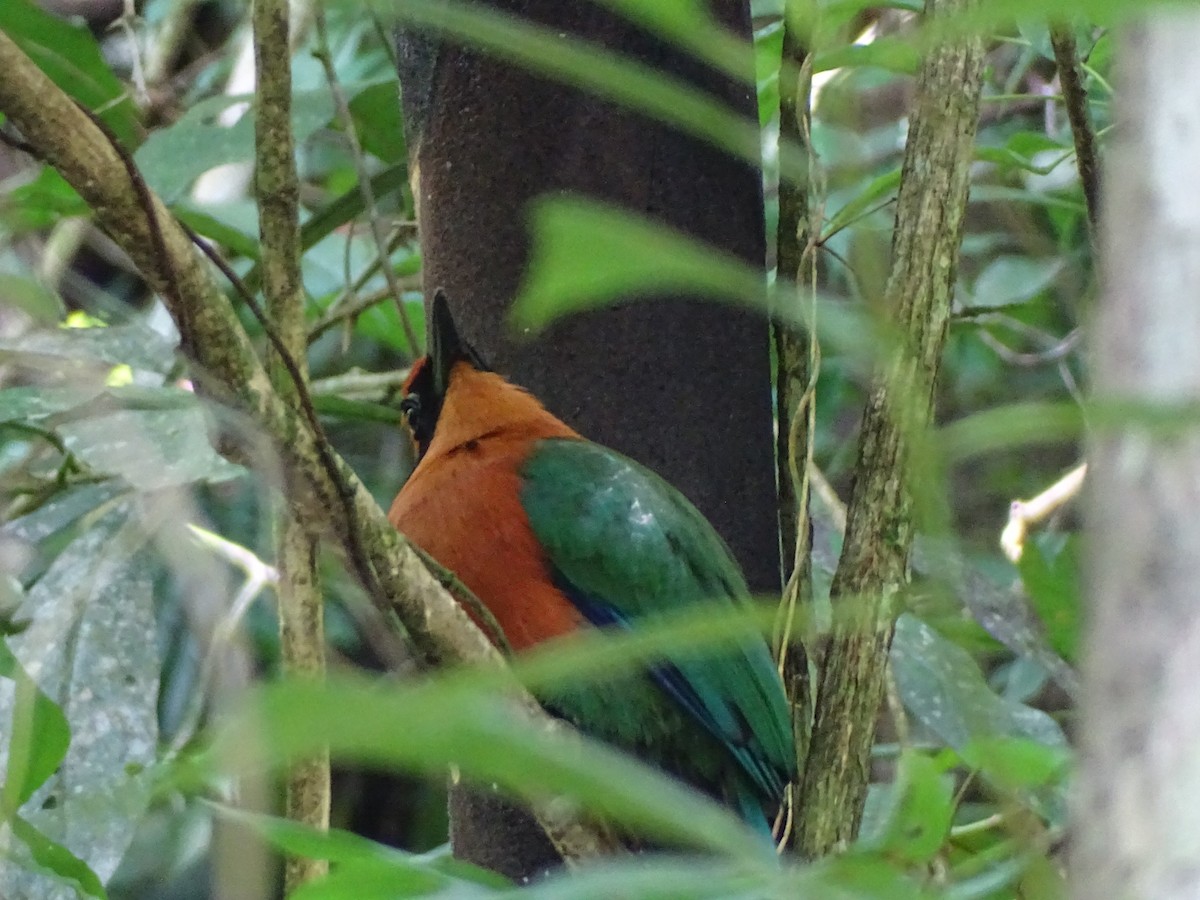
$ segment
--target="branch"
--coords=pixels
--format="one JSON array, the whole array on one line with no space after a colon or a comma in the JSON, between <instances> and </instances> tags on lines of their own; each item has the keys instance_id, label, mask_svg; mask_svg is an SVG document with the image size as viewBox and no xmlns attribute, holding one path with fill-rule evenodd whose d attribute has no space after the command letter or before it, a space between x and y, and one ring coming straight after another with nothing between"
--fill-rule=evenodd
<instances>
[{"instance_id":1,"label":"branch","mask_svg":"<svg viewBox=\"0 0 1200 900\"><path fill-rule=\"evenodd\" d=\"M282 345L274 356L289 355L290 366L281 358L274 358L270 378L279 395L296 404L308 390L307 344L304 289L300 270L299 181L295 165L295 144L291 124L292 90L288 0L255 0L252 9L257 84L255 193L257 200L262 248L263 288L271 323ZM322 680L326 669L323 603L317 567L317 534L307 532L303 520L289 514L285 500L276 501L276 545L279 574L278 613L283 671L292 676ZM331 787L328 750L295 762L286 776L286 818L319 830L329 829ZM284 896L329 873L328 861L288 853L284 868Z\"/></svg>"},{"instance_id":2,"label":"branch","mask_svg":"<svg viewBox=\"0 0 1200 900\"><path fill-rule=\"evenodd\" d=\"M784 566L790 568L781 603L776 638L776 655L791 707L797 751L798 771L802 771L811 731L813 690L813 646L803 646L794 631L797 608L811 605L811 536L808 495L815 423L815 384L819 366L815 329L806 334L785 322L799 317L776 316L772 329L776 355L777 483ZM812 63L808 42L811 35L801 32L800 4L793 0L786 7L780 74L780 134L809 151L808 177L803 180L781 177L779 187L779 219L777 235L777 272L815 293L817 234L811 204L815 152L810 143L811 117L810 99ZM780 839L786 844L795 818L794 797L789 795L788 816ZM803 302L800 290L786 298L797 305Z\"/></svg>"},{"instance_id":3,"label":"branch","mask_svg":"<svg viewBox=\"0 0 1200 900\"><path fill-rule=\"evenodd\" d=\"M838 617L823 658L810 751L803 776L797 846L805 856L818 857L848 844L857 832L868 785L870 751L884 690L894 617L893 600L906 584L907 561L914 531L910 450L930 422L936 380L949 317L968 188L984 55L980 38L960 35L930 50L921 67L906 149L893 239L892 268L886 288L886 304L904 340L872 390L864 416L855 483L849 505L844 548L831 589L834 602L851 604ZM958 14L975 5L975 0L926 0L926 22Z\"/></svg>"},{"instance_id":4,"label":"branch","mask_svg":"<svg viewBox=\"0 0 1200 900\"><path fill-rule=\"evenodd\" d=\"M274 441L288 475L290 514L330 537L387 620L398 617L419 652L431 663L478 663L507 672L500 654L420 560L407 540L389 524L382 510L346 463L318 435L316 417L287 404L272 387L234 310L180 224L142 182L139 175L101 126L47 78L7 35L0 31L0 110L38 155L58 170L96 214L97 222L125 251L153 289L160 294L181 333L181 348L191 361L193 380L211 396L245 414ZM566 859L575 860L616 849L606 834L560 810L540 819ZM531 727L547 730L561 729L527 693L513 687Z\"/></svg>"},{"instance_id":5,"label":"branch","mask_svg":"<svg viewBox=\"0 0 1200 900\"><path fill-rule=\"evenodd\" d=\"M1049 31L1057 65L1061 90L1072 131L1078 168L1083 188L1090 229L1094 241L1099 222L1100 185L1096 138L1088 110L1088 100L1073 33L1067 25L1055 24Z\"/></svg>"}]
</instances>

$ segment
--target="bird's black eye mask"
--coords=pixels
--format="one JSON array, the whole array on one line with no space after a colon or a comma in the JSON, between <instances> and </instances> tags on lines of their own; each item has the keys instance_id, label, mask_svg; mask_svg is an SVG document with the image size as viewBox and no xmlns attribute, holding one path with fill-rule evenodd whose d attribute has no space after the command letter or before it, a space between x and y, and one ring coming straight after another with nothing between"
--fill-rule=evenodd
<instances>
[{"instance_id":1,"label":"bird's black eye mask","mask_svg":"<svg viewBox=\"0 0 1200 900\"><path fill-rule=\"evenodd\" d=\"M489 371L472 346L460 338L444 292L439 289L435 294L430 309L428 354L418 361L405 386L405 395L400 407L417 446L418 462L428 452L449 386L451 372L456 362L465 361L478 370Z\"/></svg>"},{"instance_id":2,"label":"bird's black eye mask","mask_svg":"<svg viewBox=\"0 0 1200 900\"><path fill-rule=\"evenodd\" d=\"M400 405L407 425L417 446L417 460L423 458L428 451L441 410L443 397L437 395L434 388L431 359L425 356L417 363L417 367L409 378L406 395Z\"/></svg>"}]
</instances>

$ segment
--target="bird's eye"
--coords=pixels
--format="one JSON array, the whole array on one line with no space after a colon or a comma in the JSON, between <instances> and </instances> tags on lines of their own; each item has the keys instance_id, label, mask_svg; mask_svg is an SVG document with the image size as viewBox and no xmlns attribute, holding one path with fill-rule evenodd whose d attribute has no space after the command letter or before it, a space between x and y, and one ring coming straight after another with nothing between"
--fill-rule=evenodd
<instances>
[{"instance_id":1,"label":"bird's eye","mask_svg":"<svg viewBox=\"0 0 1200 900\"><path fill-rule=\"evenodd\" d=\"M403 399L400 405L401 410L410 429L416 430L417 421L421 412L421 405L418 395L412 394Z\"/></svg>"}]
</instances>

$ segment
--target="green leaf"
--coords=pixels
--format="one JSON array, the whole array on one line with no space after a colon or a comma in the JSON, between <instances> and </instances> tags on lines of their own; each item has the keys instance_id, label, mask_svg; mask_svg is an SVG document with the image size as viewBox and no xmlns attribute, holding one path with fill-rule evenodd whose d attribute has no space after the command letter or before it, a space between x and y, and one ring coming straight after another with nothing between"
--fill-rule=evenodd
<instances>
[{"instance_id":1,"label":"green leaf","mask_svg":"<svg viewBox=\"0 0 1200 900\"><path fill-rule=\"evenodd\" d=\"M35 510L0 526L0 532L4 537L31 544L36 544L61 531L87 513L112 500L126 490L121 485L110 482L99 484L86 484L58 493Z\"/></svg>"},{"instance_id":2,"label":"green leaf","mask_svg":"<svg viewBox=\"0 0 1200 900\"><path fill-rule=\"evenodd\" d=\"M166 203L174 203L181 199L201 174L220 165L254 160L254 114L251 108L232 125L221 124L218 117L229 107L250 101L252 97L221 95L201 102L192 107L178 120L168 127L155 131L135 154L135 160L146 181ZM327 88L296 92L293 97L292 124L297 144L330 121L334 113L333 100Z\"/></svg>"},{"instance_id":3,"label":"green leaf","mask_svg":"<svg viewBox=\"0 0 1200 900\"><path fill-rule=\"evenodd\" d=\"M0 423L16 422L29 424L87 404L103 393L103 385L93 383L89 385L76 383L66 387L13 387L0 390Z\"/></svg>"},{"instance_id":4,"label":"green leaf","mask_svg":"<svg viewBox=\"0 0 1200 900\"><path fill-rule=\"evenodd\" d=\"M658 223L617 208L581 199L542 198L533 205L534 245L525 280L512 309L513 322L528 332L542 328L559 316L648 295L686 293L766 307L766 282L762 273L733 256L686 237Z\"/></svg>"},{"instance_id":5,"label":"green leaf","mask_svg":"<svg viewBox=\"0 0 1200 900\"><path fill-rule=\"evenodd\" d=\"M439 854L414 854L392 848L340 829L324 831L282 818L251 813L215 803L214 808L221 817L242 824L256 832L282 852L297 857L327 860L336 867L332 875L315 883L291 897L330 898L343 896L392 898L401 890L426 892L456 884L460 888L467 885L501 888L509 885L508 880L494 873ZM356 894L342 894L347 889L361 891Z\"/></svg>"},{"instance_id":6,"label":"green leaf","mask_svg":"<svg viewBox=\"0 0 1200 900\"><path fill-rule=\"evenodd\" d=\"M8 823L14 835L27 849L32 863L75 887L88 896L106 900L108 896L101 881L91 867L62 844L49 837L30 822L18 815L11 818ZM16 866L0 867L0 890L23 874ZM20 896L5 892L5 896Z\"/></svg>"},{"instance_id":7,"label":"green leaf","mask_svg":"<svg viewBox=\"0 0 1200 900\"><path fill-rule=\"evenodd\" d=\"M138 322L105 327L45 329L29 332L18 338L0 338L0 360L16 361L33 368L49 367L47 371L67 374L72 370L83 370L98 363L114 366L127 365L135 369L164 374L174 365L174 345L159 333Z\"/></svg>"},{"instance_id":8,"label":"green leaf","mask_svg":"<svg viewBox=\"0 0 1200 900\"><path fill-rule=\"evenodd\" d=\"M1014 448L1051 443L1059 443L1076 439L1082 431L1083 413L1075 403L1026 402L1009 404L968 415L939 429L936 440L947 462L957 463L988 453Z\"/></svg>"},{"instance_id":9,"label":"green leaf","mask_svg":"<svg viewBox=\"0 0 1200 900\"><path fill-rule=\"evenodd\" d=\"M96 472L120 477L139 490L149 491L201 481L210 483L226 481L241 476L246 470L220 457L211 446L206 418L198 400L188 407L161 409L124 409L108 414L66 423L58 428L66 447L81 462Z\"/></svg>"},{"instance_id":10,"label":"green leaf","mask_svg":"<svg viewBox=\"0 0 1200 900\"><path fill-rule=\"evenodd\" d=\"M145 536L128 523L128 509L116 508L98 520L65 548L27 594L28 629L7 641L13 653L47 696L57 700L70 725L71 744L53 775L30 796L20 813L30 825L86 863L103 880L113 875L149 798L150 773L157 757L157 706L159 667L152 587L154 569L143 547ZM2 896L47 896L45 879L34 871L6 873ZM0 721L7 721L15 704L0 696Z\"/></svg>"},{"instance_id":11,"label":"green leaf","mask_svg":"<svg viewBox=\"0 0 1200 900\"><path fill-rule=\"evenodd\" d=\"M1080 572L1082 571L1078 541L1070 538L1056 553L1047 541L1037 540L1028 543L1019 563L1019 571L1032 605L1044 627L1046 636L1055 651L1071 663L1077 659L1082 623Z\"/></svg>"},{"instance_id":12,"label":"green leaf","mask_svg":"<svg viewBox=\"0 0 1200 900\"><path fill-rule=\"evenodd\" d=\"M900 169L896 168L874 178L852 199L848 202L831 217L826 225L824 239L828 238L868 214L875 208L894 196L900 185L901 175Z\"/></svg>"},{"instance_id":13,"label":"green leaf","mask_svg":"<svg viewBox=\"0 0 1200 900\"><path fill-rule=\"evenodd\" d=\"M773 861L773 849L725 810L674 781L609 748L578 736L562 737L534 729L497 687L467 686L444 680L412 687L343 678L321 685L299 682L276 684L255 692L219 742L219 758L238 760L244 766L279 765L327 746L332 757L441 775L452 764L474 781L495 784L528 800L547 800L558 795L570 797L584 809L640 832L762 864Z\"/></svg>"},{"instance_id":14,"label":"green leaf","mask_svg":"<svg viewBox=\"0 0 1200 900\"><path fill-rule=\"evenodd\" d=\"M6 305L10 305L24 311L40 325L49 326L58 322L65 312L65 308L59 296L34 279L8 273L0 272L0 297Z\"/></svg>"},{"instance_id":15,"label":"green leaf","mask_svg":"<svg viewBox=\"0 0 1200 900\"><path fill-rule=\"evenodd\" d=\"M899 74L910 75L917 73L921 60L920 50L910 38L885 36L866 44L848 44L820 52L814 57L813 72L823 72L846 67L874 67Z\"/></svg>"},{"instance_id":16,"label":"green leaf","mask_svg":"<svg viewBox=\"0 0 1200 900\"><path fill-rule=\"evenodd\" d=\"M43 166L36 176L27 182L9 189L0 208L0 221L15 235L52 228L64 217L88 215L90 210L78 194L57 171L48 166Z\"/></svg>"},{"instance_id":17,"label":"green leaf","mask_svg":"<svg viewBox=\"0 0 1200 900\"><path fill-rule=\"evenodd\" d=\"M998 256L991 260L975 281L970 300L971 307L993 308L1029 302L1051 286L1064 268L1064 261L1060 258L1037 259L1026 256Z\"/></svg>"},{"instance_id":18,"label":"green leaf","mask_svg":"<svg viewBox=\"0 0 1200 900\"><path fill-rule=\"evenodd\" d=\"M991 689L975 661L968 653L910 614L902 614L897 622L890 657L901 699L911 714L941 739L947 746L959 751L977 740L998 737L1020 737L1053 746L1065 746L1066 740L1059 725L1044 712L999 696Z\"/></svg>"},{"instance_id":19,"label":"green leaf","mask_svg":"<svg viewBox=\"0 0 1200 900\"><path fill-rule=\"evenodd\" d=\"M87 27L49 14L30 0L4 0L0 5L0 29L62 89L75 100L98 115L128 149L137 145L141 131L136 108L125 87L106 64L95 40Z\"/></svg>"},{"instance_id":20,"label":"green leaf","mask_svg":"<svg viewBox=\"0 0 1200 900\"><path fill-rule=\"evenodd\" d=\"M885 853L910 863L926 862L936 856L948 835L954 815L955 784L953 777L946 773L945 768L926 754L906 752L901 757L895 782L889 786L888 809L876 832L862 842L865 848Z\"/></svg>"},{"instance_id":21,"label":"green leaf","mask_svg":"<svg viewBox=\"0 0 1200 900\"><path fill-rule=\"evenodd\" d=\"M172 210L179 219L197 233L248 259L255 260L259 258L260 247L257 233L249 234L205 211L189 207L186 201L179 201Z\"/></svg>"},{"instance_id":22,"label":"green leaf","mask_svg":"<svg viewBox=\"0 0 1200 900\"><path fill-rule=\"evenodd\" d=\"M362 148L384 162L394 164L407 163L407 153L405 145L403 124L401 120L399 86L395 80L391 79L364 87L348 104L354 122L358 139Z\"/></svg>"},{"instance_id":23,"label":"green leaf","mask_svg":"<svg viewBox=\"0 0 1200 900\"><path fill-rule=\"evenodd\" d=\"M38 688L4 641L0 638L0 676L14 682L11 720L8 727L7 762L3 792L0 802L0 817L16 811L52 775L64 758L70 743L70 730L67 720L60 707Z\"/></svg>"},{"instance_id":24,"label":"green leaf","mask_svg":"<svg viewBox=\"0 0 1200 900\"><path fill-rule=\"evenodd\" d=\"M1061 779L1068 771L1071 760L1071 752L1067 746L1051 745L1023 738L1005 737L982 739L970 742L961 750L961 756L970 766L983 772L990 781L1007 790L1038 788Z\"/></svg>"}]
</instances>

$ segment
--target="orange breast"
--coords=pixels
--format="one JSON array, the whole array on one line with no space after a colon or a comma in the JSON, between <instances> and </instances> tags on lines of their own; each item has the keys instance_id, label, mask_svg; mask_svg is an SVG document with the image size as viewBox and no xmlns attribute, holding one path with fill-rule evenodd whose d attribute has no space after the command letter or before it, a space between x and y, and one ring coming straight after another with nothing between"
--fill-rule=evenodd
<instances>
[{"instance_id":1,"label":"orange breast","mask_svg":"<svg viewBox=\"0 0 1200 900\"><path fill-rule=\"evenodd\" d=\"M583 619L577 610L552 583L549 568L520 503L518 470L530 446L528 441L496 436L465 444L452 451L424 458L396 498L389 513L389 521L442 565L454 571L495 617L515 652L539 643L575 631Z\"/></svg>"}]
</instances>

